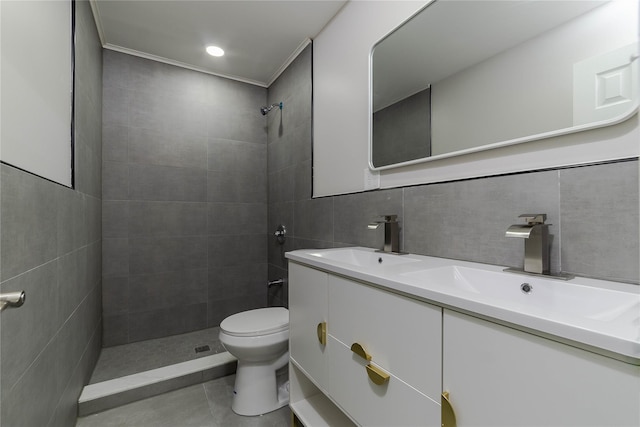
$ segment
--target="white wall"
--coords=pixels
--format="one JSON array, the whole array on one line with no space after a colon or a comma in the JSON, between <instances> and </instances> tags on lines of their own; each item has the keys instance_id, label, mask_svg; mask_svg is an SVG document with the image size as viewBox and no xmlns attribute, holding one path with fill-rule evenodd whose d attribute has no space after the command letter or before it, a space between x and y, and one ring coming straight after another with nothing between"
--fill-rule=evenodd
<instances>
[{"instance_id":1,"label":"white wall","mask_svg":"<svg viewBox=\"0 0 640 427\"><path fill-rule=\"evenodd\" d=\"M368 169L369 111L369 65L371 49L376 42L425 5L429 1L353 1L348 3L314 40L313 57L313 101L314 107L313 180L314 196L328 195L361 191L364 187L364 170Z\"/></svg>"},{"instance_id":2,"label":"white wall","mask_svg":"<svg viewBox=\"0 0 640 427\"><path fill-rule=\"evenodd\" d=\"M368 166L368 152L370 121L369 112L369 57L371 49L377 41L423 6L426 2L357 1L348 3L314 41L314 197L361 191L365 189L364 171ZM637 156L640 152L637 142L640 137L638 120L636 116L620 125L580 133L567 135L450 158L434 159L428 162L380 172L380 187L384 188L498 174L524 170L544 168Z\"/></svg>"},{"instance_id":3,"label":"white wall","mask_svg":"<svg viewBox=\"0 0 640 427\"><path fill-rule=\"evenodd\" d=\"M0 1L0 17L1 69L0 86L1 94L0 160L45 178L68 186L72 185L71 152L71 115L72 93L71 48L71 1L6 1Z\"/></svg>"}]
</instances>

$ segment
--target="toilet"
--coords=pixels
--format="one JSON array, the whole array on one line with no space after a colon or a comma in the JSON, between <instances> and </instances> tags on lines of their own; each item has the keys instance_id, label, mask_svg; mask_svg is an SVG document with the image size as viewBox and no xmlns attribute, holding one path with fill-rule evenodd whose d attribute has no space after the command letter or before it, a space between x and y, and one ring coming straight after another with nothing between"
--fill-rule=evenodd
<instances>
[{"instance_id":1,"label":"toilet","mask_svg":"<svg viewBox=\"0 0 640 427\"><path fill-rule=\"evenodd\" d=\"M277 384L276 371L286 366L289 359L288 345L289 333L289 311L283 307L271 307L246 311L229 316L221 322L219 338L227 351L238 359L232 406L232 410L237 414L251 416L264 414L280 408L289 403L288 383Z\"/></svg>"}]
</instances>

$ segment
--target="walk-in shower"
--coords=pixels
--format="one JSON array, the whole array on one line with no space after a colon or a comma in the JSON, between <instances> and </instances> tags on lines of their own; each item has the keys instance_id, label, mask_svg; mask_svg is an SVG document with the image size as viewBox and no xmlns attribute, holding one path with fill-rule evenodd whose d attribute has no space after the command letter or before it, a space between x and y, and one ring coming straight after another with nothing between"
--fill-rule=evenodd
<instances>
[{"instance_id":1,"label":"walk-in shower","mask_svg":"<svg viewBox=\"0 0 640 427\"><path fill-rule=\"evenodd\" d=\"M282 110L283 106L283 102L278 102L280 103L274 103L268 106L262 107L260 109L261 114L264 115L268 114L274 107L279 107L280 110Z\"/></svg>"}]
</instances>

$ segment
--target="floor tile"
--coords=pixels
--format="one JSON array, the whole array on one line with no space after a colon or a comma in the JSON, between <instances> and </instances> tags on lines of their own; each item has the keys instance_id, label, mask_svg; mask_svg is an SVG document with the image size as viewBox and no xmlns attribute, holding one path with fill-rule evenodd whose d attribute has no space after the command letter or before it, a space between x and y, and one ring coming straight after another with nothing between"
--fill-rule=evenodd
<instances>
[{"instance_id":1,"label":"floor tile","mask_svg":"<svg viewBox=\"0 0 640 427\"><path fill-rule=\"evenodd\" d=\"M142 427L146 426L161 427L186 426L215 426L214 420L202 383L150 398L135 402L99 413L79 418L76 427L88 427L131 426Z\"/></svg>"},{"instance_id":2,"label":"floor tile","mask_svg":"<svg viewBox=\"0 0 640 427\"><path fill-rule=\"evenodd\" d=\"M235 375L229 375L215 380L174 391L105 411L97 414L79 418L76 427L108 427L112 426L131 427L144 427L148 426L159 427L202 426L213 427L284 427L290 425L291 412L288 406L261 416L247 417L235 414L231 409L231 405Z\"/></svg>"}]
</instances>

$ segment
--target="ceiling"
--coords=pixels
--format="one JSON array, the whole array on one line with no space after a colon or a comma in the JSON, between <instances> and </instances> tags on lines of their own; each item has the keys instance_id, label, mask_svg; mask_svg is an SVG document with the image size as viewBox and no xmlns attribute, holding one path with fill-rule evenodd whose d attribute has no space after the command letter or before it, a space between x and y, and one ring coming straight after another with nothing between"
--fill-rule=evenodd
<instances>
[{"instance_id":1,"label":"ceiling","mask_svg":"<svg viewBox=\"0 0 640 427\"><path fill-rule=\"evenodd\" d=\"M215 0L90 0L103 47L234 79L262 86L268 87L297 55L324 27L347 1L345 0L303 0L293 1L249 0L221 1ZM225 50L225 56L217 58L208 55L205 51L206 45L216 45Z\"/></svg>"}]
</instances>

